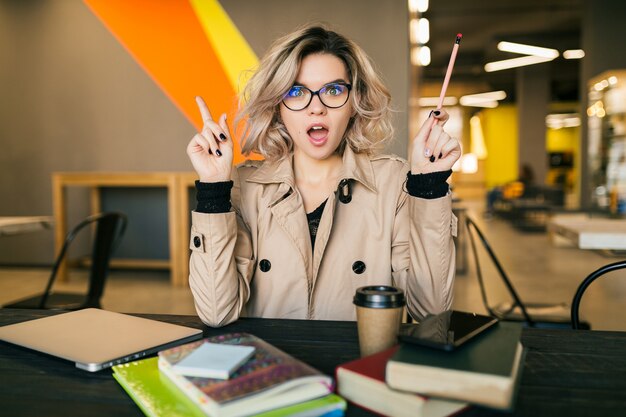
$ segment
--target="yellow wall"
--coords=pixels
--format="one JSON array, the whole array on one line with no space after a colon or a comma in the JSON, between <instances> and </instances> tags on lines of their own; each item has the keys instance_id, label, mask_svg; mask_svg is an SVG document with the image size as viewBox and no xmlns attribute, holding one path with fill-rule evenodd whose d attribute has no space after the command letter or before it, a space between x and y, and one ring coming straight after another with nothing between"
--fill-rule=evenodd
<instances>
[{"instance_id":1,"label":"yellow wall","mask_svg":"<svg viewBox=\"0 0 626 417\"><path fill-rule=\"evenodd\" d=\"M517 179L519 173L518 166L518 115L517 106L512 105L501 105L493 109L483 109L479 114L481 121L488 155L483 164L485 185L488 189ZM571 188L577 177L578 166L576 166L580 150L580 127L558 129L546 129L546 152L573 152L575 166L573 170L568 170L568 184ZM558 173L553 169L547 176ZM469 151L468 147L464 146L465 152ZM551 177L547 181L551 183Z\"/></svg>"},{"instance_id":2,"label":"yellow wall","mask_svg":"<svg viewBox=\"0 0 626 417\"><path fill-rule=\"evenodd\" d=\"M559 175L565 172L566 176L566 191L571 191L576 190L576 178L579 178L578 174L579 166L578 166L580 146L579 147L580 137L580 127L571 127L573 128L551 129L547 129L546 138L546 146L547 152L572 152L573 156L574 166L572 169L563 169L565 168L552 169L548 170L547 181L549 184L554 183Z\"/></svg>"},{"instance_id":3,"label":"yellow wall","mask_svg":"<svg viewBox=\"0 0 626 417\"><path fill-rule=\"evenodd\" d=\"M513 105L501 105L493 109L485 109L481 111L481 116L483 129L488 155L485 161L485 181L487 188L513 181L517 179L518 175L518 131L517 108Z\"/></svg>"},{"instance_id":4,"label":"yellow wall","mask_svg":"<svg viewBox=\"0 0 626 417\"><path fill-rule=\"evenodd\" d=\"M573 152L575 157L576 157L579 148L578 144L580 133L580 127L571 127L573 128L551 129L547 129L546 142L546 148L548 152L561 152L568 151Z\"/></svg>"}]
</instances>

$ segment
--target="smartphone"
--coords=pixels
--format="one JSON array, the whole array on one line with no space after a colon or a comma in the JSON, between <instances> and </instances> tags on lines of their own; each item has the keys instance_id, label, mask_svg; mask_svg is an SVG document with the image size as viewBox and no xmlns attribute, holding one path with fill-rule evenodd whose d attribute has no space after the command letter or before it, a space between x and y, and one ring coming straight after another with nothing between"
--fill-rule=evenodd
<instances>
[{"instance_id":1,"label":"smartphone","mask_svg":"<svg viewBox=\"0 0 626 417\"><path fill-rule=\"evenodd\" d=\"M460 346L472 338L494 326L498 321L498 319L488 316L467 312L450 310L445 312L427 317L418 324L406 324L402 325L398 337L400 341L450 351Z\"/></svg>"}]
</instances>

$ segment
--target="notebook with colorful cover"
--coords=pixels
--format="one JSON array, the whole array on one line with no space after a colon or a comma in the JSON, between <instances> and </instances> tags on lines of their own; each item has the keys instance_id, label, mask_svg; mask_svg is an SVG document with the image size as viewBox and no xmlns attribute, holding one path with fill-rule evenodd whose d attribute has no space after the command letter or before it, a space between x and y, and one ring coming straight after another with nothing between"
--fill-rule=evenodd
<instances>
[{"instance_id":1,"label":"notebook with colorful cover","mask_svg":"<svg viewBox=\"0 0 626 417\"><path fill-rule=\"evenodd\" d=\"M202 417L206 415L203 410L181 391L165 376L161 374L158 368L158 358L154 357L112 367L113 375L116 380L147 417ZM323 397L262 413L259 417L281 417L286 416L303 417L330 416L337 417L343 416L346 406L346 401L333 393Z\"/></svg>"},{"instance_id":2,"label":"notebook with colorful cover","mask_svg":"<svg viewBox=\"0 0 626 417\"><path fill-rule=\"evenodd\" d=\"M457 413L467 407L467 403L430 398L416 394L394 390L388 387L385 381L385 368L388 360L398 349L398 345L382 352L352 361L338 366L336 370L337 392L350 402L379 414L397 417L442 417Z\"/></svg>"},{"instance_id":3,"label":"notebook with colorful cover","mask_svg":"<svg viewBox=\"0 0 626 417\"><path fill-rule=\"evenodd\" d=\"M333 392L333 379L285 353L268 343L252 335L244 333L234 333L204 339L212 343L220 343L255 347L255 355L244 364L227 380L198 377L189 377L177 374L172 368L173 363L196 349L203 341L196 342L159 352L159 369L206 413L215 417L235 417L263 412L325 396Z\"/></svg>"}]
</instances>

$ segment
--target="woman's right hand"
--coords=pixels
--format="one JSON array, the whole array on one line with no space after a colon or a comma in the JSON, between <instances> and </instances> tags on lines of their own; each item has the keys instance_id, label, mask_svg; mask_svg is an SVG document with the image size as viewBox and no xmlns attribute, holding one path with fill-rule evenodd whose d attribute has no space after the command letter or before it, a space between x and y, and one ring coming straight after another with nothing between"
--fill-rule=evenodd
<instances>
[{"instance_id":1,"label":"woman's right hand","mask_svg":"<svg viewBox=\"0 0 626 417\"><path fill-rule=\"evenodd\" d=\"M203 129L192 138L187 147L187 153L198 176L200 181L208 183L230 181L233 158L233 144L228 126L226 120L226 114L222 114L218 122L214 121L207 106L201 97L196 97L196 102L202 116L203 122Z\"/></svg>"}]
</instances>

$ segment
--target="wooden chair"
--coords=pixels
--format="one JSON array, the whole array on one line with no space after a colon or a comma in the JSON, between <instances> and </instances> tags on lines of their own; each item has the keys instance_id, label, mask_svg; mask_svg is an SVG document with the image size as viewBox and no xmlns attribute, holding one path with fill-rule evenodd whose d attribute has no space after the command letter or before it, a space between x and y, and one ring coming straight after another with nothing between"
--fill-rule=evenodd
<instances>
[{"instance_id":1,"label":"wooden chair","mask_svg":"<svg viewBox=\"0 0 626 417\"><path fill-rule=\"evenodd\" d=\"M77 225L67 234L66 239L57 257L47 284L44 293L4 305L5 308L55 309L74 310L91 307L100 308L100 303L109 269L110 258L112 253L119 243L124 233L128 219L123 213L110 212L93 215L88 217ZM65 259L68 249L75 238L81 231L88 230L88 225L95 225L92 241L91 263L88 290L86 294L52 292L52 288L55 281L60 264Z\"/></svg>"}]
</instances>

